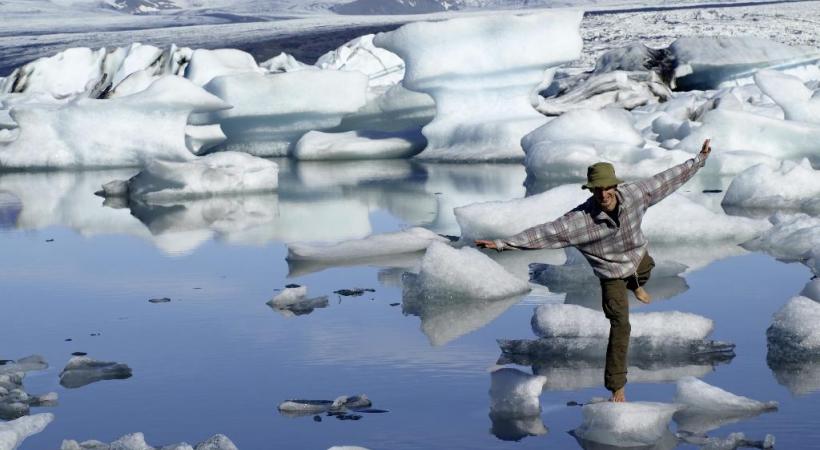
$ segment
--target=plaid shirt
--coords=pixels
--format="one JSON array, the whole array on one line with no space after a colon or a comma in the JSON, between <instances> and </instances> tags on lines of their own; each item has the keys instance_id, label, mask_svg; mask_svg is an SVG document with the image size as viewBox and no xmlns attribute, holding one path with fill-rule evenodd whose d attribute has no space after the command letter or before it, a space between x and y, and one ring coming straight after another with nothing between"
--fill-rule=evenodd
<instances>
[{"instance_id":1,"label":"plaid shirt","mask_svg":"<svg viewBox=\"0 0 820 450\"><path fill-rule=\"evenodd\" d=\"M619 205L617 222L601 209L598 203L593 197L554 221L535 226L511 237L494 241L498 250L519 249L559 248L574 246L580 250L592 267L597 277L604 279L624 278L634 274L647 249L647 241L640 228L645 211L676 190L695 175L698 169L704 165L705 155L699 153L696 157L646 179L619 185L616 190Z\"/></svg>"}]
</instances>

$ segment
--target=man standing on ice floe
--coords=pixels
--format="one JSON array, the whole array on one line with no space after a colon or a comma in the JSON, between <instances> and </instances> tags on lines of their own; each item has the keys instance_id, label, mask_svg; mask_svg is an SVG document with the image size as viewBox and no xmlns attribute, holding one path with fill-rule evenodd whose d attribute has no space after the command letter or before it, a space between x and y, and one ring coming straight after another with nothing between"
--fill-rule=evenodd
<instances>
[{"instance_id":1,"label":"man standing on ice floe","mask_svg":"<svg viewBox=\"0 0 820 450\"><path fill-rule=\"evenodd\" d=\"M708 138L696 157L649 178L625 184L615 176L614 168L610 163L600 162L588 167L587 182L582 188L591 190L593 194L588 200L556 220L535 226L509 238L492 240L475 240L476 246L498 250L576 247L586 258L600 282L602 293L602 308L611 326L607 349L604 382L606 388L612 392L611 401L624 402L630 330L627 289L632 290L638 300L648 304L652 299L642 286L648 281L654 262L647 252L647 241L640 228L645 211L676 190L695 175L698 169L703 166L711 150Z\"/></svg>"}]
</instances>

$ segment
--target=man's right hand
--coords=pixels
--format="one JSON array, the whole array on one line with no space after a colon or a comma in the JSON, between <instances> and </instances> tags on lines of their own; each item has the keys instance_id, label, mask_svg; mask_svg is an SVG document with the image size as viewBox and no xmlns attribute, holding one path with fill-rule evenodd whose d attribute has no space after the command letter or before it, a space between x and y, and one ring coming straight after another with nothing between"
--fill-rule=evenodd
<instances>
[{"instance_id":1,"label":"man's right hand","mask_svg":"<svg viewBox=\"0 0 820 450\"><path fill-rule=\"evenodd\" d=\"M497 249L497 248L495 244L492 240L475 240L475 243L476 247L481 248L493 249Z\"/></svg>"}]
</instances>

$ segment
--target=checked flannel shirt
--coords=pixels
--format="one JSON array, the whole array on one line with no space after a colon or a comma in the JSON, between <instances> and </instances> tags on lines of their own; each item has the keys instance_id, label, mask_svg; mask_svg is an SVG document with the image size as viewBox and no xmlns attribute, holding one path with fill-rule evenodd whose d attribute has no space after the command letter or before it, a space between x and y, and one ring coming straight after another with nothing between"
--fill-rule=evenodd
<instances>
[{"instance_id":1,"label":"checked flannel shirt","mask_svg":"<svg viewBox=\"0 0 820 450\"><path fill-rule=\"evenodd\" d=\"M624 278L634 274L647 249L647 240L641 230L641 222L646 210L676 190L695 175L698 169L704 165L706 155L699 153L696 157L646 179L618 185L616 192L619 204L618 213L618 223L602 210L593 197L556 220L532 227L509 238L493 240L498 250L519 249L561 248L574 245L586 257L597 277L604 279Z\"/></svg>"}]
</instances>

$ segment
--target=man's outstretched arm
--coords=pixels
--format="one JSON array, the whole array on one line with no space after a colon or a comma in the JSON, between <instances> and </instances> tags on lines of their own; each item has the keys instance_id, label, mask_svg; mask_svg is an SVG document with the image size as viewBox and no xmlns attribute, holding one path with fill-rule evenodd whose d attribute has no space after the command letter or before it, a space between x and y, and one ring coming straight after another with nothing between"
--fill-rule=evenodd
<instances>
[{"instance_id":1,"label":"man's outstretched arm","mask_svg":"<svg viewBox=\"0 0 820 450\"><path fill-rule=\"evenodd\" d=\"M578 243L585 234L580 227L583 223L583 219L579 217L580 213L572 211L559 219L532 227L510 237L492 240L476 240L475 245L480 248L495 249L499 251L513 249L563 248Z\"/></svg>"},{"instance_id":2,"label":"man's outstretched arm","mask_svg":"<svg viewBox=\"0 0 820 450\"><path fill-rule=\"evenodd\" d=\"M706 139L703 144L701 151L692 159L657 174L649 178L634 183L640 190L648 207L653 205L669 195L692 178L699 169L703 166L711 151L710 140Z\"/></svg>"}]
</instances>

